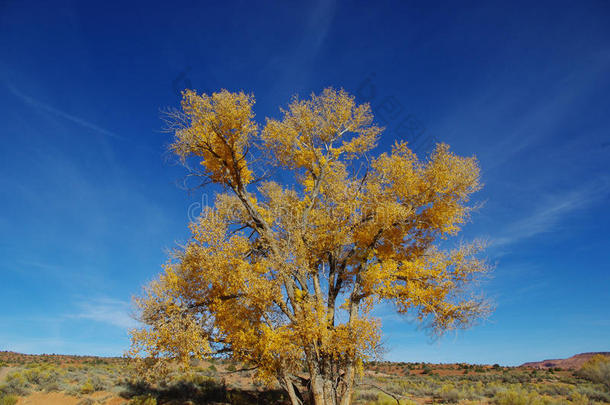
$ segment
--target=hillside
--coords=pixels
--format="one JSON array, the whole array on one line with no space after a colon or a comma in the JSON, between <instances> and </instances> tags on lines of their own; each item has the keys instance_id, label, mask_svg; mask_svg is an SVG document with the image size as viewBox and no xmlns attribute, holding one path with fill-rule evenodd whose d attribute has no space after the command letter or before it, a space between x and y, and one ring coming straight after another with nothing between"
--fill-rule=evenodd
<instances>
[{"instance_id":1,"label":"hillside","mask_svg":"<svg viewBox=\"0 0 610 405\"><path fill-rule=\"evenodd\" d=\"M587 361L594 356L599 354L604 355L610 357L610 352L590 352L588 353L581 353L565 359L552 359L535 362L528 362L521 365L520 367L528 368L545 369L553 368L572 369L578 369Z\"/></svg>"}]
</instances>

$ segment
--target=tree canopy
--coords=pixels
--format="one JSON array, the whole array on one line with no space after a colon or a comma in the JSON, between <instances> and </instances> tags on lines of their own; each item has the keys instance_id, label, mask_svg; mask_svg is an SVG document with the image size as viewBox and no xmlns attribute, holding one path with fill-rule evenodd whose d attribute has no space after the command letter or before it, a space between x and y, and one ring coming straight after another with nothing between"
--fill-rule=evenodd
<instances>
[{"instance_id":1,"label":"tree canopy","mask_svg":"<svg viewBox=\"0 0 610 405\"><path fill-rule=\"evenodd\" d=\"M468 200L481 186L477 159L457 156L443 143L427 156L420 159L404 141L396 141L389 152L372 155L383 129L376 125L369 104L358 104L346 91L329 88L307 99L293 98L279 119L267 118L263 126L254 119L254 96L224 90L210 95L184 90L181 109L170 113L171 128L175 138L170 148L202 184L213 183L222 186L213 203L189 226L192 236L184 247L175 250L158 278L148 284L136 301L143 326L132 332L132 356L145 358L150 370L158 371L163 359L177 359L187 364L190 359L225 354L256 368L258 377L267 381L277 380L287 391L294 405L309 401L316 404L350 404L355 379L364 361L374 354L380 339L380 321L370 314L373 307L382 302L391 303L398 313L413 315L437 333L468 326L487 312L488 306L472 287L489 268L479 257L481 243L459 243L448 249L448 238L456 236L474 208ZM274 182L268 174L272 168L282 174Z\"/></svg>"}]
</instances>

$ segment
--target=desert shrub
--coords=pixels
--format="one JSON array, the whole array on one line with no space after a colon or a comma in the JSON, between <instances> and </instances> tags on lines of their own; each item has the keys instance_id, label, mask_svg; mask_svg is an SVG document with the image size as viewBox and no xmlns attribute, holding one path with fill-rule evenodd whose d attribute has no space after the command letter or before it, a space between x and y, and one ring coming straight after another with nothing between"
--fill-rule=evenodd
<instances>
[{"instance_id":1,"label":"desert shrub","mask_svg":"<svg viewBox=\"0 0 610 405\"><path fill-rule=\"evenodd\" d=\"M130 405L157 405L157 399L149 395L143 395L141 396L137 396L132 398L129 402Z\"/></svg>"},{"instance_id":2,"label":"desert shrub","mask_svg":"<svg viewBox=\"0 0 610 405\"><path fill-rule=\"evenodd\" d=\"M534 392L508 390L497 394L494 398L494 403L497 405L558 405L562 404L548 396L540 395Z\"/></svg>"},{"instance_id":3,"label":"desert shrub","mask_svg":"<svg viewBox=\"0 0 610 405\"><path fill-rule=\"evenodd\" d=\"M21 396L29 393L29 384L23 374L17 371L7 374L5 379L5 383L0 387L0 392L6 395L12 394Z\"/></svg>"},{"instance_id":4,"label":"desert shrub","mask_svg":"<svg viewBox=\"0 0 610 405\"><path fill-rule=\"evenodd\" d=\"M486 397L491 398L495 397L498 394L507 390L507 386L504 385L500 383L493 382L485 386L482 390L478 390L479 393Z\"/></svg>"},{"instance_id":5,"label":"desert shrub","mask_svg":"<svg viewBox=\"0 0 610 405\"><path fill-rule=\"evenodd\" d=\"M595 387L589 386L581 386L583 385L577 387L577 391L581 394L586 395L590 400L610 403L610 394L601 390L596 389Z\"/></svg>"},{"instance_id":6,"label":"desert shrub","mask_svg":"<svg viewBox=\"0 0 610 405\"><path fill-rule=\"evenodd\" d=\"M577 405L589 405L589 399L586 394L582 394L575 390L573 390L569 396L569 399L572 404Z\"/></svg>"},{"instance_id":7,"label":"desert shrub","mask_svg":"<svg viewBox=\"0 0 610 405\"><path fill-rule=\"evenodd\" d=\"M96 390L95 389L91 380L87 380L84 384L82 384L80 388L80 392L83 394L89 394L94 392Z\"/></svg>"},{"instance_id":8,"label":"desert shrub","mask_svg":"<svg viewBox=\"0 0 610 405\"><path fill-rule=\"evenodd\" d=\"M99 375L92 375L90 379L91 383L93 387L94 391L102 391L106 389L108 385Z\"/></svg>"},{"instance_id":9,"label":"desert shrub","mask_svg":"<svg viewBox=\"0 0 610 405\"><path fill-rule=\"evenodd\" d=\"M595 355L583 365L577 373L579 376L596 383L604 384L608 388L610 388L610 357L602 355Z\"/></svg>"},{"instance_id":10,"label":"desert shrub","mask_svg":"<svg viewBox=\"0 0 610 405\"><path fill-rule=\"evenodd\" d=\"M39 385L39 388L44 391L48 392L57 391L61 391L62 389L61 384L57 381L45 381L45 382Z\"/></svg>"},{"instance_id":11,"label":"desert shrub","mask_svg":"<svg viewBox=\"0 0 610 405\"><path fill-rule=\"evenodd\" d=\"M14 395L8 394L9 395L0 394L0 405L15 405L17 402L18 398Z\"/></svg>"},{"instance_id":12,"label":"desert shrub","mask_svg":"<svg viewBox=\"0 0 610 405\"><path fill-rule=\"evenodd\" d=\"M373 401L377 400L378 396L378 394L377 393L372 391L366 390L367 391L362 391L358 392L357 396L357 400L366 402Z\"/></svg>"},{"instance_id":13,"label":"desert shrub","mask_svg":"<svg viewBox=\"0 0 610 405\"><path fill-rule=\"evenodd\" d=\"M460 392L451 385L447 384L442 386L440 390L438 391L437 395L443 402L450 403L457 403L460 399Z\"/></svg>"},{"instance_id":14,"label":"desert shrub","mask_svg":"<svg viewBox=\"0 0 610 405\"><path fill-rule=\"evenodd\" d=\"M228 371L233 372L237 370L235 365L234 364L230 364L227 368Z\"/></svg>"},{"instance_id":15,"label":"desert shrub","mask_svg":"<svg viewBox=\"0 0 610 405\"><path fill-rule=\"evenodd\" d=\"M572 387L566 384L561 384L551 383L547 384L541 385L537 391L542 394L547 394L553 396L559 395L563 396L567 396L571 391Z\"/></svg>"},{"instance_id":16,"label":"desert shrub","mask_svg":"<svg viewBox=\"0 0 610 405\"><path fill-rule=\"evenodd\" d=\"M396 400L390 396L386 394L382 393L379 393L376 401L367 403L369 405L396 405ZM400 405L417 405L416 403L410 400L406 399L400 399L399 401Z\"/></svg>"}]
</instances>

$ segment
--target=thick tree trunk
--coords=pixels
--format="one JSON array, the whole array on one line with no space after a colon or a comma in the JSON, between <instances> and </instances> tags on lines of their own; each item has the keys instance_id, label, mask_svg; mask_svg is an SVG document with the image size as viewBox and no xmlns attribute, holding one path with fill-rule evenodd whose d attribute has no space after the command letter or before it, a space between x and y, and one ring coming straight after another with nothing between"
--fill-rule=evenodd
<instances>
[{"instance_id":1,"label":"thick tree trunk","mask_svg":"<svg viewBox=\"0 0 610 405\"><path fill-rule=\"evenodd\" d=\"M310 396L311 405L351 405L352 399L354 376L353 367L348 367L348 369L340 378L328 376L323 376L318 374L311 377Z\"/></svg>"},{"instance_id":2,"label":"thick tree trunk","mask_svg":"<svg viewBox=\"0 0 610 405\"><path fill-rule=\"evenodd\" d=\"M312 405L352 405L353 383L353 378L350 382L343 379L342 384L338 385L330 379L325 379L318 375L311 380L309 395L309 401L303 399L297 391L291 379L287 377L282 379L282 385L288 394L292 405L302 405L309 402Z\"/></svg>"},{"instance_id":3,"label":"thick tree trunk","mask_svg":"<svg viewBox=\"0 0 610 405\"><path fill-rule=\"evenodd\" d=\"M324 381L320 375L313 375L311 381L311 393L313 405L326 405L324 393Z\"/></svg>"},{"instance_id":4,"label":"thick tree trunk","mask_svg":"<svg viewBox=\"0 0 610 405\"><path fill-rule=\"evenodd\" d=\"M343 392L338 405L351 405L352 400L352 396L354 384L355 374L355 369L354 365L349 365L346 370L343 380L344 384L344 392Z\"/></svg>"}]
</instances>

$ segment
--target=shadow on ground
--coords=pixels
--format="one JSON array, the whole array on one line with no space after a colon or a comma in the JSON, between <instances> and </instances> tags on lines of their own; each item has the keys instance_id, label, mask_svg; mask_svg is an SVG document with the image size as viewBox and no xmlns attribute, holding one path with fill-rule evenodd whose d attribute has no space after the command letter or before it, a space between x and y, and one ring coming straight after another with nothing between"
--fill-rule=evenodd
<instances>
[{"instance_id":1,"label":"shadow on ground","mask_svg":"<svg viewBox=\"0 0 610 405\"><path fill-rule=\"evenodd\" d=\"M194 382L179 381L170 385L156 387L143 383L128 384L125 391L121 396L128 399L141 399L143 404L145 404L144 399L152 397L156 399L158 404L176 405L189 404L230 404L235 405L256 404L260 405L275 404L289 404L284 392L280 390L266 390L262 391L254 390L244 390L229 388L213 380L206 380Z\"/></svg>"}]
</instances>

